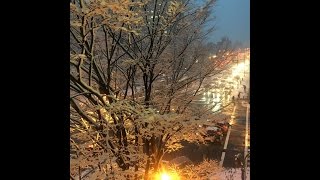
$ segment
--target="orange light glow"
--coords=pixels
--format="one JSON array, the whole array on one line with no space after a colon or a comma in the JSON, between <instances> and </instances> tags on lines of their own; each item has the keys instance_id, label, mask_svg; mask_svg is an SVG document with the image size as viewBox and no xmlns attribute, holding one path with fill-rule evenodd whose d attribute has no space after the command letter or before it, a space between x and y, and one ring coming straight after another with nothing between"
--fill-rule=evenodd
<instances>
[{"instance_id":1,"label":"orange light glow","mask_svg":"<svg viewBox=\"0 0 320 180\"><path fill-rule=\"evenodd\" d=\"M163 171L164 172L157 173L155 176L155 180L180 180L180 179L177 173L173 172L169 172L171 173L167 172Z\"/></svg>"},{"instance_id":2,"label":"orange light glow","mask_svg":"<svg viewBox=\"0 0 320 180\"><path fill-rule=\"evenodd\" d=\"M170 180L171 179L169 175L165 173L164 173L162 174L161 175L161 180Z\"/></svg>"}]
</instances>

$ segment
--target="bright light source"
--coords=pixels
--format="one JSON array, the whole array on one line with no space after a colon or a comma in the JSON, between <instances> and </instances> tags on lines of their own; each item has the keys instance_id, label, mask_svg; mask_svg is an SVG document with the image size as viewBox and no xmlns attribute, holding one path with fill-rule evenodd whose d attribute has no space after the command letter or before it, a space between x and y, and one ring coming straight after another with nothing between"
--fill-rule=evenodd
<instances>
[{"instance_id":1,"label":"bright light source","mask_svg":"<svg viewBox=\"0 0 320 180\"><path fill-rule=\"evenodd\" d=\"M169 175L165 173L164 173L162 174L161 175L161 180L170 180L171 179Z\"/></svg>"},{"instance_id":2,"label":"bright light source","mask_svg":"<svg viewBox=\"0 0 320 180\"><path fill-rule=\"evenodd\" d=\"M239 64L234 66L233 68L232 75L234 77L240 74L242 74L245 68L245 64L242 62L243 63L239 63Z\"/></svg>"},{"instance_id":3,"label":"bright light source","mask_svg":"<svg viewBox=\"0 0 320 180\"><path fill-rule=\"evenodd\" d=\"M160 172L162 173L158 173L157 172L156 177L155 179L158 180L178 180L180 179L177 173L175 172L169 172L171 173L165 172Z\"/></svg>"}]
</instances>

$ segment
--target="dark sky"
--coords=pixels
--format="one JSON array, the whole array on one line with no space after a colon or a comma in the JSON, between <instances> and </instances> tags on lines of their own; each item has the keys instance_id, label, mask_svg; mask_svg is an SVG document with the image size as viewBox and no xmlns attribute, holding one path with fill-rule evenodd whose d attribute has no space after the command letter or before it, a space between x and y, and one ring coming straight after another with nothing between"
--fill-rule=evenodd
<instances>
[{"instance_id":1,"label":"dark sky","mask_svg":"<svg viewBox=\"0 0 320 180\"><path fill-rule=\"evenodd\" d=\"M211 39L215 42L225 36L229 37L233 42L239 41L246 47L250 47L250 0L218 0L215 8L213 13L216 18L214 21L216 28L215 32L212 33Z\"/></svg>"}]
</instances>

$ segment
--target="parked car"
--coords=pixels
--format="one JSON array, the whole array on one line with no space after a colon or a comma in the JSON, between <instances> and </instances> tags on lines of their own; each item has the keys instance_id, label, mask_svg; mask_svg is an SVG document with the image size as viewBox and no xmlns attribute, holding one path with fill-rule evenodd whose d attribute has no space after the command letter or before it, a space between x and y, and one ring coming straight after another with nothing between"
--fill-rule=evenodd
<instances>
[{"instance_id":1,"label":"parked car","mask_svg":"<svg viewBox=\"0 0 320 180\"><path fill-rule=\"evenodd\" d=\"M223 139L224 135L223 130L221 127L217 126L213 126L203 125L204 131L199 131L201 132L200 134L205 138L203 139L207 142L216 143L221 143L221 144L223 143Z\"/></svg>"},{"instance_id":2,"label":"parked car","mask_svg":"<svg viewBox=\"0 0 320 180\"><path fill-rule=\"evenodd\" d=\"M226 122L224 123L217 123L217 126L220 127L224 135L225 134L226 134L230 125L230 124Z\"/></svg>"}]
</instances>

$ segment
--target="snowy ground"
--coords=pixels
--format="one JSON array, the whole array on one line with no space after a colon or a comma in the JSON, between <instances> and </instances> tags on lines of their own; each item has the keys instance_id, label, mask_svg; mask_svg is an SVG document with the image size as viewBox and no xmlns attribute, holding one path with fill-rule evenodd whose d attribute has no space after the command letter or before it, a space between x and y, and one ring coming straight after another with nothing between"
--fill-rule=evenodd
<instances>
[{"instance_id":1,"label":"snowy ground","mask_svg":"<svg viewBox=\"0 0 320 180\"><path fill-rule=\"evenodd\" d=\"M212 174L212 176L208 179L211 180L241 180L241 169L239 168L235 168L237 169L225 169L220 172L216 174ZM248 167L247 172L246 180L250 180L250 167L249 169Z\"/></svg>"}]
</instances>

